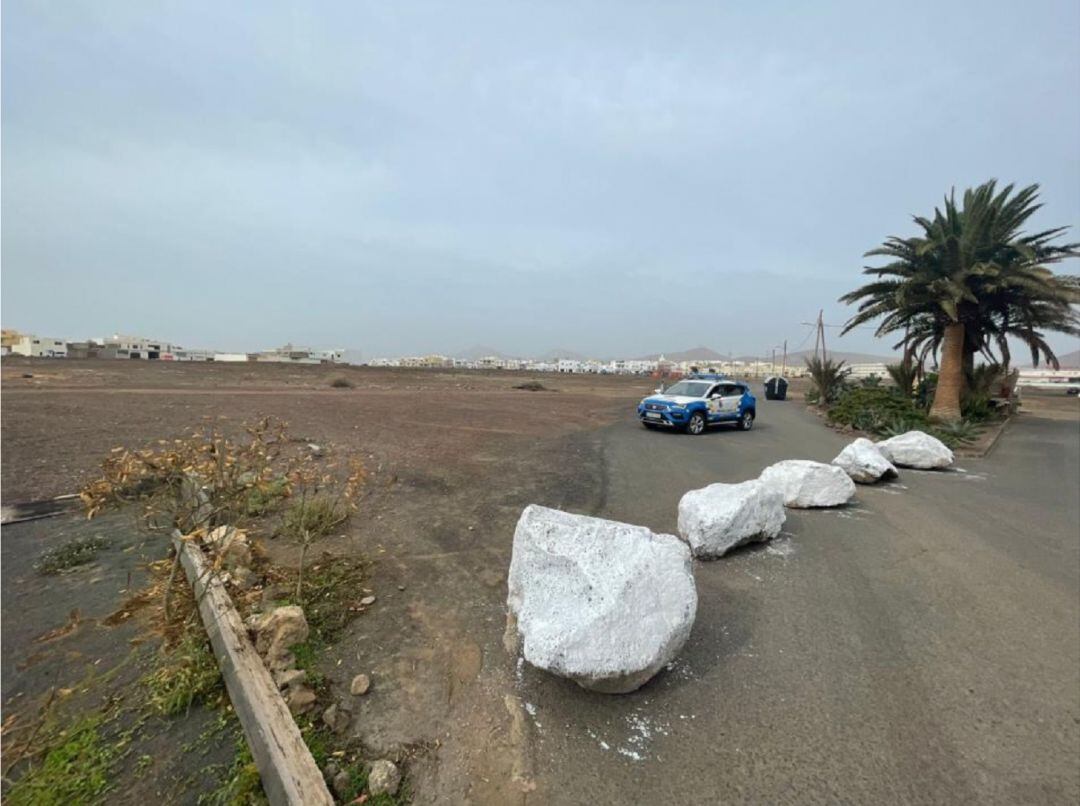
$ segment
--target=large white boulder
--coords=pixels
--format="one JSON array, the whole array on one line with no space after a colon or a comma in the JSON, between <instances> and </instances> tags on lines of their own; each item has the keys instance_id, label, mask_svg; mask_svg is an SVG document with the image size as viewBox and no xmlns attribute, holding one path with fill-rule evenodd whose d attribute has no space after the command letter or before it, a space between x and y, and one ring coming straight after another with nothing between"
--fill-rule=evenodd
<instances>
[{"instance_id":1,"label":"large white boulder","mask_svg":"<svg viewBox=\"0 0 1080 806\"><path fill-rule=\"evenodd\" d=\"M897 470L890 461L883 456L875 443L861 436L845 447L831 463L842 469L857 483L870 484L885 478L893 478L897 476Z\"/></svg>"},{"instance_id":2,"label":"large white boulder","mask_svg":"<svg viewBox=\"0 0 1080 806\"><path fill-rule=\"evenodd\" d=\"M953 461L953 452L941 441L921 431L915 430L875 443L878 449L886 459L899 466L920 469L937 469L949 466Z\"/></svg>"},{"instance_id":3,"label":"large white boulder","mask_svg":"<svg viewBox=\"0 0 1080 806\"><path fill-rule=\"evenodd\" d=\"M537 667L573 680L585 688L607 693L625 693L639 688L676 656L688 637L696 614L697 598L688 546L673 535L655 534L647 528L530 505L522 513L515 532L508 584L508 604L511 630L516 629L525 660Z\"/></svg>"},{"instance_id":4,"label":"large white boulder","mask_svg":"<svg viewBox=\"0 0 1080 806\"><path fill-rule=\"evenodd\" d=\"M687 492L680 501L678 509L678 527L680 535L688 542L695 557L704 558L720 557L735 547L748 543L769 540L778 535L786 518L783 496L780 491L757 479L736 484L715 483L704 488Z\"/></svg>"},{"instance_id":5,"label":"large white boulder","mask_svg":"<svg viewBox=\"0 0 1080 806\"><path fill-rule=\"evenodd\" d=\"M842 505L848 502L855 494L855 482L838 466L807 460L784 460L766 468L759 477L762 482L780 491L786 506L797 508L826 507Z\"/></svg>"}]
</instances>

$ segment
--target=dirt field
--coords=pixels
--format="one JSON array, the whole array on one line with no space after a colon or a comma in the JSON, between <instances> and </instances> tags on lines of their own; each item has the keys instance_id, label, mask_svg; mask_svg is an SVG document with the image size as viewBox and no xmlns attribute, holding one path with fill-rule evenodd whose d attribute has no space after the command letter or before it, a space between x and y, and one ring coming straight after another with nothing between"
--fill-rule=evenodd
<instances>
[{"instance_id":1,"label":"dirt field","mask_svg":"<svg viewBox=\"0 0 1080 806\"><path fill-rule=\"evenodd\" d=\"M626 414L655 384L647 378L551 375L536 377L549 391L525 391L512 388L535 377L525 373L440 372L311 366L129 363L110 361L13 361L3 363L3 497L6 502L45 498L73 491L95 475L103 457L115 446L136 448L186 433L211 418L225 432L257 417L272 415L288 421L293 436L362 456L373 475L359 512L338 535L323 540L315 551L375 559L374 586L380 602L325 660L326 672L346 702L350 677L361 671L373 674L373 691L353 713L358 735L377 753L411 752L411 778L419 801L455 793L489 803L501 801L520 761L515 749L515 719L490 681L504 654L498 644L510 534L523 506L536 502L590 513L602 507L605 488L600 442L589 434ZM270 540L265 546L275 563L295 564L298 547ZM331 388L331 379L346 377L354 388Z\"/></svg>"},{"instance_id":2,"label":"dirt field","mask_svg":"<svg viewBox=\"0 0 1080 806\"><path fill-rule=\"evenodd\" d=\"M404 487L460 489L489 478L504 478L532 462L524 452L545 441L604 424L651 388L649 379L600 376L545 376L540 380L555 391L533 392L512 389L533 377L527 374L423 371L314 366L128 363L113 361L23 362L8 360L3 365L3 496L10 500L37 499L73 491L94 474L103 456L115 445L134 447L183 434L212 417L225 428L268 414L288 421L295 436L363 453L375 468L391 469ZM355 388L330 388L331 379L348 378Z\"/></svg>"}]
</instances>

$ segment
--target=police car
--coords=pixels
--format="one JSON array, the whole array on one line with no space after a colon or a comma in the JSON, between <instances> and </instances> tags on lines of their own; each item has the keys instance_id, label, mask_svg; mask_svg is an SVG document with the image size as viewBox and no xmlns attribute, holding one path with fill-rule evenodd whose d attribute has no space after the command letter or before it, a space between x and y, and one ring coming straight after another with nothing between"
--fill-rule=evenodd
<instances>
[{"instance_id":1,"label":"police car","mask_svg":"<svg viewBox=\"0 0 1080 806\"><path fill-rule=\"evenodd\" d=\"M638 417L646 428L677 428L693 435L703 434L709 426L725 423L735 424L739 430L747 431L752 428L756 414L756 399L746 383L729 379L722 376L697 374L688 376L656 395L643 399L638 406Z\"/></svg>"}]
</instances>

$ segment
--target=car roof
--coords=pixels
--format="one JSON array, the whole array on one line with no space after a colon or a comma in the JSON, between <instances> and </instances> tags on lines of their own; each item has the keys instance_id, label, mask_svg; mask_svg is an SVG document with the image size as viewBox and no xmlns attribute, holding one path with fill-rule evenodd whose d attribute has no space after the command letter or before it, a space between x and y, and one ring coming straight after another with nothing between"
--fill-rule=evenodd
<instances>
[{"instance_id":1,"label":"car roof","mask_svg":"<svg viewBox=\"0 0 1080 806\"><path fill-rule=\"evenodd\" d=\"M699 381L713 383L724 382L744 387L749 388L749 384L743 381L717 374L699 374L686 375L679 381Z\"/></svg>"}]
</instances>

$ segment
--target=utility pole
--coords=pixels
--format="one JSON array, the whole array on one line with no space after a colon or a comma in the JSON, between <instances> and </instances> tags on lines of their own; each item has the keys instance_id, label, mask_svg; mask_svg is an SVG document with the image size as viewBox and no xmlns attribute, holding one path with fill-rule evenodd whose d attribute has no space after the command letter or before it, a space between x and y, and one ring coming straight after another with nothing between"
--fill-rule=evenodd
<instances>
[{"instance_id":1,"label":"utility pole","mask_svg":"<svg viewBox=\"0 0 1080 806\"><path fill-rule=\"evenodd\" d=\"M827 355L825 341L825 333L823 319L823 309L820 309L816 324L817 332L816 331L814 354L816 360L819 356L819 343L822 360L826 359Z\"/></svg>"},{"instance_id":2,"label":"utility pole","mask_svg":"<svg viewBox=\"0 0 1080 806\"><path fill-rule=\"evenodd\" d=\"M786 338L783 343L783 357L782 364L781 377L786 376L786 360L787 342Z\"/></svg>"}]
</instances>

